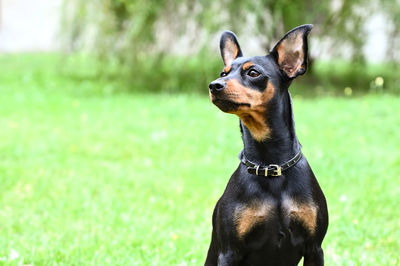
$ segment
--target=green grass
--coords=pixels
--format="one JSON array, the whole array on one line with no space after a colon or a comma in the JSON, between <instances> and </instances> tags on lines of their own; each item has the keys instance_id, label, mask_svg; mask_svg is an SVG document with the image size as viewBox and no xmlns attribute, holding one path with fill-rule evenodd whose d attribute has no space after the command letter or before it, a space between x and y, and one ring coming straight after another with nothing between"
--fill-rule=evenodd
<instances>
[{"instance_id":1,"label":"green grass","mask_svg":"<svg viewBox=\"0 0 400 266\"><path fill-rule=\"evenodd\" d=\"M116 83L98 78L84 79L56 74L62 63L52 57L20 55L16 56L1 56L0 62L0 265L201 265L204 261L210 238L212 211L231 174L239 162L237 156L242 146L236 117L222 113L210 103L206 95L128 94ZM400 120L400 98L392 96L370 95L356 98L294 98L294 103L297 131L307 157L327 197L330 215L330 225L323 245L327 265L400 265L398 253L400 249L400 209L398 205L400 190L400 139L398 135Z\"/></svg>"}]
</instances>

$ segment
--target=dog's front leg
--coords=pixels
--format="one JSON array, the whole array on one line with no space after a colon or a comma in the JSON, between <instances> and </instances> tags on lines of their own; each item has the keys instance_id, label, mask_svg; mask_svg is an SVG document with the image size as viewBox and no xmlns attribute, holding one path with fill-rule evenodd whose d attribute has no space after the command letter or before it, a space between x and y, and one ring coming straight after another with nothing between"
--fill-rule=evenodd
<instances>
[{"instance_id":1,"label":"dog's front leg","mask_svg":"<svg viewBox=\"0 0 400 266\"><path fill-rule=\"evenodd\" d=\"M323 249L319 246L317 247L313 247L312 249L308 250L306 254L304 256L304 266L323 266L324 264L324 256Z\"/></svg>"},{"instance_id":2,"label":"dog's front leg","mask_svg":"<svg viewBox=\"0 0 400 266\"><path fill-rule=\"evenodd\" d=\"M242 258L241 257L238 253L233 251L232 249L229 249L224 252L220 252L218 258L218 266L230 266L239 265Z\"/></svg>"}]
</instances>

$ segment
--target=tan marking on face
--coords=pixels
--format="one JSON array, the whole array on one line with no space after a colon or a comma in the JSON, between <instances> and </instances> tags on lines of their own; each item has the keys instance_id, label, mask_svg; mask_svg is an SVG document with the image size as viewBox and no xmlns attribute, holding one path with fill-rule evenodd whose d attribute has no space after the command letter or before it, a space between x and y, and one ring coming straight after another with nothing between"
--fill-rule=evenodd
<instances>
[{"instance_id":1,"label":"tan marking on face","mask_svg":"<svg viewBox=\"0 0 400 266\"><path fill-rule=\"evenodd\" d=\"M227 73L231 70L231 65L227 65L229 66L225 66L223 70L226 74Z\"/></svg>"},{"instance_id":2,"label":"tan marking on face","mask_svg":"<svg viewBox=\"0 0 400 266\"><path fill-rule=\"evenodd\" d=\"M225 43L223 49L223 60L226 66L227 65L231 65L232 61L237 57L239 50L237 46L234 41L229 38Z\"/></svg>"},{"instance_id":3,"label":"tan marking on face","mask_svg":"<svg viewBox=\"0 0 400 266\"><path fill-rule=\"evenodd\" d=\"M254 201L247 205L242 205L236 208L234 212L234 220L236 227L236 229L239 239L243 239L246 235L246 234L250 232L254 226L260 223L268 221L274 213L274 205L267 201Z\"/></svg>"},{"instance_id":4,"label":"tan marking on face","mask_svg":"<svg viewBox=\"0 0 400 266\"><path fill-rule=\"evenodd\" d=\"M247 62L243 64L242 69L245 70L249 69L250 67L254 65L252 62Z\"/></svg>"},{"instance_id":5,"label":"tan marking on face","mask_svg":"<svg viewBox=\"0 0 400 266\"><path fill-rule=\"evenodd\" d=\"M312 202L300 203L295 201L291 198L284 198L283 204L284 210L285 208L286 213L289 217L291 219L301 222L306 229L308 230L311 235L314 235L315 233L317 222L317 215L318 207Z\"/></svg>"},{"instance_id":6,"label":"tan marking on face","mask_svg":"<svg viewBox=\"0 0 400 266\"><path fill-rule=\"evenodd\" d=\"M295 34L290 35L285 39L281 42L277 48L278 56L278 63L282 70L286 72L289 77L293 77L297 72L304 68L303 62L305 57L303 49L303 34Z\"/></svg>"},{"instance_id":7,"label":"tan marking on face","mask_svg":"<svg viewBox=\"0 0 400 266\"><path fill-rule=\"evenodd\" d=\"M268 81L266 89L262 92L252 89L246 87L242 85L236 80L227 80L227 86L224 93L228 99L238 103L245 103L250 104L250 107L246 106L241 106L236 110L229 112L238 115L241 120L244 124L250 131L255 140L261 141L267 139L270 135L271 131L268 125L267 125L265 117L267 112L267 103L271 100L274 95L275 89L272 84Z\"/></svg>"}]
</instances>

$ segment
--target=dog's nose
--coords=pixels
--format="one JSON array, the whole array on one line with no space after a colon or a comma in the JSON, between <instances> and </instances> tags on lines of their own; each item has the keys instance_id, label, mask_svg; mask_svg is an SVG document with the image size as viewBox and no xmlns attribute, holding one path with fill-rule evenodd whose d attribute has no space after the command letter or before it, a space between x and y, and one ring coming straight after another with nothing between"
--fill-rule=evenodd
<instances>
[{"instance_id":1,"label":"dog's nose","mask_svg":"<svg viewBox=\"0 0 400 266\"><path fill-rule=\"evenodd\" d=\"M214 94L215 93L219 92L225 89L226 85L226 83L221 81L214 81L209 84L209 86L210 92Z\"/></svg>"}]
</instances>

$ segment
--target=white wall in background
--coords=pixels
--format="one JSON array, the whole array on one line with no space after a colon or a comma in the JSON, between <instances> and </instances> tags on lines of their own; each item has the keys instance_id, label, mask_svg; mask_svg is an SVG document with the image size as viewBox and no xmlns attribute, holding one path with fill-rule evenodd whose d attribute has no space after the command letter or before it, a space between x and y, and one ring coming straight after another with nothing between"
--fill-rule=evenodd
<instances>
[{"instance_id":1,"label":"white wall in background","mask_svg":"<svg viewBox=\"0 0 400 266\"><path fill-rule=\"evenodd\" d=\"M377 62L382 61L385 57L388 47L388 28L389 26L383 14L377 13L370 17L365 26L365 30L367 35L366 42L363 48L363 52L367 59L371 62Z\"/></svg>"},{"instance_id":2,"label":"white wall in background","mask_svg":"<svg viewBox=\"0 0 400 266\"><path fill-rule=\"evenodd\" d=\"M56 50L59 46L57 40L57 35L59 31L60 24L61 4L62 0L0 0L0 52L12 52L35 51L47 51Z\"/></svg>"}]
</instances>

